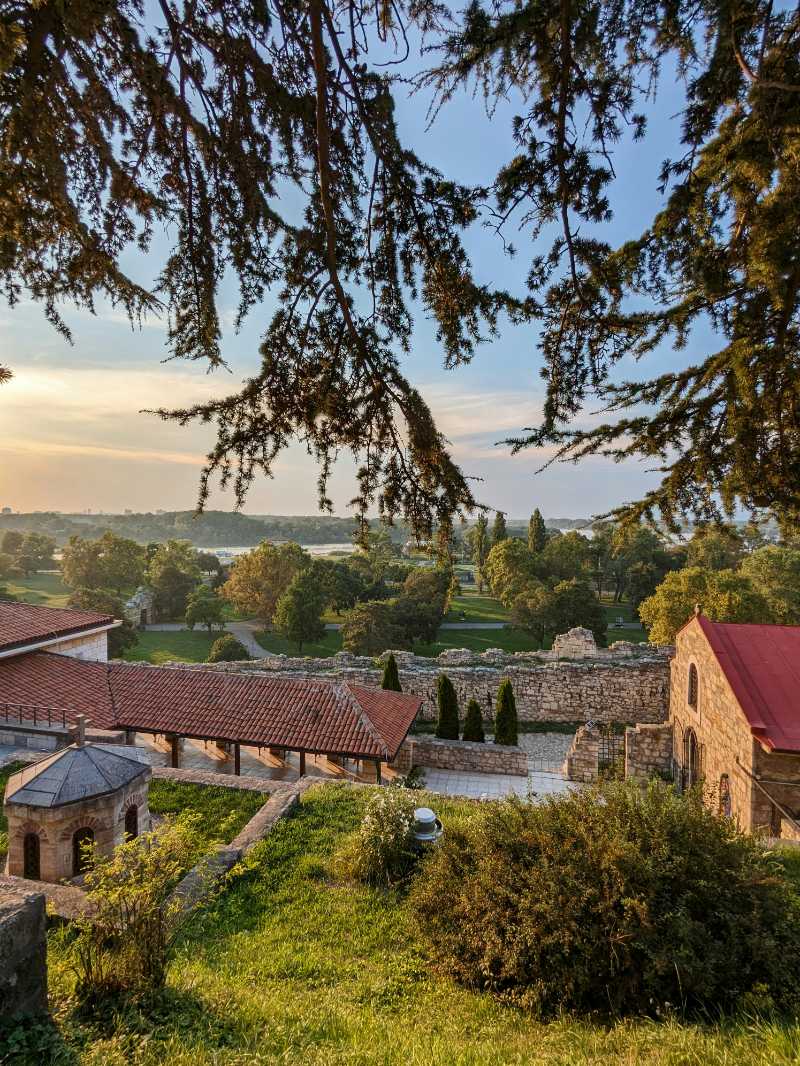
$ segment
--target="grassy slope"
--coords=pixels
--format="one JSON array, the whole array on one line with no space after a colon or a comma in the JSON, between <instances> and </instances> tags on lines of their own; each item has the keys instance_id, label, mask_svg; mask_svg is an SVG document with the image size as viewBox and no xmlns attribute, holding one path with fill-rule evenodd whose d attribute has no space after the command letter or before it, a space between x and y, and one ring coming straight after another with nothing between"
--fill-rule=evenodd
<instances>
[{"instance_id":1,"label":"grassy slope","mask_svg":"<svg viewBox=\"0 0 800 1066\"><path fill-rule=\"evenodd\" d=\"M156 631L152 630L139 633L138 643L125 651L123 658L130 661L145 661L157 664L169 661L205 662L211 647L220 634L216 632L210 635L204 630L196 630Z\"/></svg>"},{"instance_id":2,"label":"grassy slope","mask_svg":"<svg viewBox=\"0 0 800 1066\"><path fill-rule=\"evenodd\" d=\"M752 1021L704 1026L634 1021L605 1026L564 1019L545 1026L485 995L458 988L426 958L407 909L393 897L377 891L328 884L323 867L343 833L357 824L365 792L333 787L307 794L297 816L281 824L253 853L247 872L235 878L226 895L196 921L180 949L163 1002L146 1017L134 1009L102 1023L97 1014L79 1017L70 998L69 948L57 933L50 936L51 1005L60 1028L62 1059L80 1066L237 1066L280 1062L286 1066L511 1066L631 1066L646 1062L651 1066L782 1066L797 1062L800 1034L798 1025ZM468 815L470 804L434 797L446 825ZM35 1056L10 1061L27 1066L43 1061Z\"/></svg>"},{"instance_id":3,"label":"grassy slope","mask_svg":"<svg viewBox=\"0 0 800 1066\"><path fill-rule=\"evenodd\" d=\"M148 795L149 807L152 813L162 815L179 815L188 811L196 813L200 816L199 830L207 843L218 840L229 841L238 833L268 799L268 794L213 786L204 786L156 778L151 780Z\"/></svg>"},{"instance_id":4,"label":"grassy slope","mask_svg":"<svg viewBox=\"0 0 800 1066\"><path fill-rule=\"evenodd\" d=\"M24 577L9 577L2 582L10 594L16 596L20 601L51 607L58 607L65 606L71 590L63 583L60 574L40 573Z\"/></svg>"}]
</instances>

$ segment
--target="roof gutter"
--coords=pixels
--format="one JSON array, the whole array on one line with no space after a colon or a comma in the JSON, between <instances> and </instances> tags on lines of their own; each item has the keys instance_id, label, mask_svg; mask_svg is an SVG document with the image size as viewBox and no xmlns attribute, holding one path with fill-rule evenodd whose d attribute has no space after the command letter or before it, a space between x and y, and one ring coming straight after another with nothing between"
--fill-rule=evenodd
<instances>
[{"instance_id":1,"label":"roof gutter","mask_svg":"<svg viewBox=\"0 0 800 1066\"><path fill-rule=\"evenodd\" d=\"M70 640L97 635L122 625L122 620L114 620L112 623L94 627L90 629L70 632L48 638L47 639L0 651L0 659L7 658L47 648L60 643Z\"/></svg>"}]
</instances>

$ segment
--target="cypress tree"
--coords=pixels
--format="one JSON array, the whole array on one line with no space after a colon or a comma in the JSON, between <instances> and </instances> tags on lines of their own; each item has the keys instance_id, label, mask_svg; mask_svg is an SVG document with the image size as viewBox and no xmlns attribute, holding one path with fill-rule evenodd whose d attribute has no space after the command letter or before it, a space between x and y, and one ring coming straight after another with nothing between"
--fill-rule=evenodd
<instances>
[{"instance_id":1,"label":"cypress tree","mask_svg":"<svg viewBox=\"0 0 800 1066\"><path fill-rule=\"evenodd\" d=\"M481 742L482 744L485 740L480 706L474 698L469 700L467 708L462 739L466 741Z\"/></svg>"},{"instance_id":2,"label":"cypress tree","mask_svg":"<svg viewBox=\"0 0 800 1066\"><path fill-rule=\"evenodd\" d=\"M496 744L511 745L518 745L518 727L516 705L511 681L506 678L501 682L498 692L496 706L494 740Z\"/></svg>"},{"instance_id":3,"label":"cypress tree","mask_svg":"<svg viewBox=\"0 0 800 1066\"><path fill-rule=\"evenodd\" d=\"M546 544L547 538L545 523L538 508L536 508L530 518L528 530L528 547L531 552L537 554L543 550Z\"/></svg>"},{"instance_id":4,"label":"cypress tree","mask_svg":"<svg viewBox=\"0 0 800 1066\"><path fill-rule=\"evenodd\" d=\"M492 530L492 544L493 546L507 539L508 537L505 515L503 512L497 511L494 520Z\"/></svg>"},{"instance_id":5,"label":"cypress tree","mask_svg":"<svg viewBox=\"0 0 800 1066\"><path fill-rule=\"evenodd\" d=\"M435 736L441 739L459 739L459 714L457 698L453 684L447 675L439 675L437 687L438 721Z\"/></svg>"},{"instance_id":6,"label":"cypress tree","mask_svg":"<svg viewBox=\"0 0 800 1066\"><path fill-rule=\"evenodd\" d=\"M394 655L390 653L385 663L381 685L382 689L391 691L402 692L397 665Z\"/></svg>"}]
</instances>

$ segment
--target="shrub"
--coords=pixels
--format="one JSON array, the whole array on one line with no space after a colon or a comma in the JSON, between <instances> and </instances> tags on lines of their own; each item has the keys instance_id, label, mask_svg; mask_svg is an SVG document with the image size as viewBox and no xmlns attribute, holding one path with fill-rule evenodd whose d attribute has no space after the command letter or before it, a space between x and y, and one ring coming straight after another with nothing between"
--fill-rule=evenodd
<instances>
[{"instance_id":1,"label":"shrub","mask_svg":"<svg viewBox=\"0 0 800 1066\"><path fill-rule=\"evenodd\" d=\"M511 745L518 745L518 726L516 706L512 685L510 679L505 679L501 682L498 692L496 706L494 733L494 740L496 744Z\"/></svg>"},{"instance_id":2,"label":"shrub","mask_svg":"<svg viewBox=\"0 0 800 1066\"><path fill-rule=\"evenodd\" d=\"M390 653L384 665L381 687L382 689L391 691L402 692L397 665L394 655Z\"/></svg>"},{"instance_id":3,"label":"shrub","mask_svg":"<svg viewBox=\"0 0 800 1066\"><path fill-rule=\"evenodd\" d=\"M459 739L459 712L456 692L451 680L444 674L439 676L437 686L438 719L435 736L442 739Z\"/></svg>"},{"instance_id":4,"label":"shrub","mask_svg":"<svg viewBox=\"0 0 800 1066\"><path fill-rule=\"evenodd\" d=\"M193 909L169 895L184 872L197 858L200 850L194 819L184 815L179 821L165 821L156 829L116 847L110 856L93 855L93 868L85 875L88 897L94 913L76 923L78 930L75 946L78 997L89 1002L111 995L149 993L163 986L178 934L191 915Z\"/></svg>"},{"instance_id":5,"label":"shrub","mask_svg":"<svg viewBox=\"0 0 800 1066\"><path fill-rule=\"evenodd\" d=\"M780 865L727 819L714 815L697 795L679 796L662 782L653 782L644 790L622 783L551 798L538 805L511 800L485 807L476 819L460 829L451 827L425 862L412 890L411 906L435 955L452 975L465 984L495 990L546 1016L563 1011L650 1014L673 1010L716 1012L754 1003L786 1009L797 1008L800 954L800 901L780 871Z\"/></svg>"},{"instance_id":6,"label":"shrub","mask_svg":"<svg viewBox=\"0 0 800 1066\"><path fill-rule=\"evenodd\" d=\"M398 883L407 877L416 863L418 857L413 845L414 811L416 804L412 793L403 788L384 788L371 797L359 829L346 842L336 857L334 868L340 876L376 886L390 886Z\"/></svg>"},{"instance_id":7,"label":"shrub","mask_svg":"<svg viewBox=\"0 0 800 1066\"><path fill-rule=\"evenodd\" d=\"M231 634L225 634L213 642L206 661L210 663L248 660L250 656L242 643Z\"/></svg>"},{"instance_id":8,"label":"shrub","mask_svg":"<svg viewBox=\"0 0 800 1066\"><path fill-rule=\"evenodd\" d=\"M462 738L464 741L485 742L481 710L480 705L473 697L468 703Z\"/></svg>"}]
</instances>

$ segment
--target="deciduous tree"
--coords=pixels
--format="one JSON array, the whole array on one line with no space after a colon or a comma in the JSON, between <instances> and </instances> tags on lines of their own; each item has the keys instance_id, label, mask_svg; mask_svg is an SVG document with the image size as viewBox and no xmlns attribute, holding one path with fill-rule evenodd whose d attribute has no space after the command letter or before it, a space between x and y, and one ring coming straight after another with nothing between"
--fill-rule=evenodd
<instances>
[{"instance_id":1,"label":"deciduous tree","mask_svg":"<svg viewBox=\"0 0 800 1066\"><path fill-rule=\"evenodd\" d=\"M277 603L274 618L275 627L285 639L297 645L298 653L302 653L303 644L322 639L325 634L325 626L321 618L325 603L324 592L311 568L301 570L295 575Z\"/></svg>"},{"instance_id":2,"label":"deciduous tree","mask_svg":"<svg viewBox=\"0 0 800 1066\"><path fill-rule=\"evenodd\" d=\"M98 588L79 588L72 591L67 601L67 606L74 609L100 612L122 621L122 625L108 631L108 653L111 658L120 658L125 651L138 643L138 634L135 628L125 615L124 603L115 590Z\"/></svg>"},{"instance_id":3,"label":"deciduous tree","mask_svg":"<svg viewBox=\"0 0 800 1066\"><path fill-rule=\"evenodd\" d=\"M237 607L241 613L255 616L267 626L271 623L279 600L297 573L311 565L311 557L297 544L291 542L275 546L265 540L254 549L237 557L232 566L230 576L222 589L222 595Z\"/></svg>"},{"instance_id":4,"label":"deciduous tree","mask_svg":"<svg viewBox=\"0 0 800 1066\"><path fill-rule=\"evenodd\" d=\"M188 596L185 615L185 621L188 629L193 630L196 625L205 626L210 634L215 626L224 626L224 603L216 593L206 585L198 585Z\"/></svg>"},{"instance_id":5,"label":"deciduous tree","mask_svg":"<svg viewBox=\"0 0 800 1066\"><path fill-rule=\"evenodd\" d=\"M695 567L688 567L678 571L670 572L652 595L643 601L639 608L639 615L648 630L649 640L655 643L668 644L672 643L678 630L690 619L697 603L708 617L715 621L763 623L773 620L767 599L755 590L748 576L729 570L705 570Z\"/></svg>"}]
</instances>

